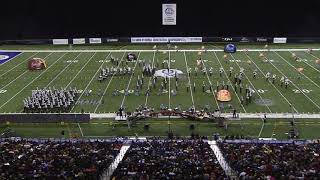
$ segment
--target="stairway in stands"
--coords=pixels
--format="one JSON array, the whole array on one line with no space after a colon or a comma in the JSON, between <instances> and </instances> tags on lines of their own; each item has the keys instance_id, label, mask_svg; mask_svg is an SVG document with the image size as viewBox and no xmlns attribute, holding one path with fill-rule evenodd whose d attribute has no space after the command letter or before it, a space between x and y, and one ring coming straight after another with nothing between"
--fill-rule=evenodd
<instances>
[{"instance_id":1,"label":"stairway in stands","mask_svg":"<svg viewBox=\"0 0 320 180\"><path fill-rule=\"evenodd\" d=\"M121 148L119 153L113 162L109 167L104 173L101 177L101 180L109 180L111 176L118 166L120 162L121 162L125 155L127 151L130 147L130 144L124 144Z\"/></svg>"},{"instance_id":2,"label":"stairway in stands","mask_svg":"<svg viewBox=\"0 0 320 180\"><path fill-rule=\"evenodd\" d=\"M232 179L237 179L236 173L234 171L225 160L225 158L224 158L222 153L221 152L219 147L218 146L216 141L212 140L213 141L208 141L208 143L215 154L219 162L219 163L225 172L227 176L228 175Z\"/></svg>"}]
</instances>

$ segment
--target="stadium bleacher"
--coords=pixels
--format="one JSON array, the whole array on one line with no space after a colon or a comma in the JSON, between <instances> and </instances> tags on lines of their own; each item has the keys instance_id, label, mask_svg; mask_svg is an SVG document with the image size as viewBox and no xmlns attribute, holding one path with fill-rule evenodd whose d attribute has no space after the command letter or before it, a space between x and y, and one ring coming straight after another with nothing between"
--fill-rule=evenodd
<instances>
[{"instance_id":1,"label":"stadium bleacher","mask_svg":"<svg viewBox=\"0 0 320 180\"><path fill-rule=\"evenodd\" d=\"M183 179L228 179L215 156L208 143L201 140L155 140L151 141L133 142L130 148L127 152L123 160L122 160L113 174L112 177L116 179Z\"/></svg>"},{"instance_id":2,"label":"stadium bleacher","mask_svg":"<svg viewBox=\"0 0 320 180\"><path fill-rule=\"evenodd\" d=\"M0 179L111 179L115 180L130 179L231 179L237 177L241 179L316 179L320 177L320 142L276 141L240 140L218 140L217 146L222 153L218 155L212 148L209 142L205 139L198 138L192 139L155 139L157 138L139 140L119 139L114 140L108 139L101 140L59 139L48 140L38 139L16 139L2 139L0 142ZM110 168L120 154L121 150L124 146L129 146L129 148L119 162L114 166L111 174L103 176ZM228 173L221 163L220 157L224 159L233 170Z\"/></svg>"},{"instance_id":3,"label":"stadium bleacher","mask_svg":"<svg viewBox=\"0 0 320 180\"><path fill-rule=\"evenodd\" d=\"M289 144L285 143L231 143L219 142L219 146L223 153L226 160L233 169L237 171L240 179L318 179L320 176L320 158L319 154L320 150L320 143L306 143L298 144L294 142Z\"/></svg>"},{"instance_id":4,"label":"stadium bleacher","mask_svg":"<svg viewBox=\"0 0 320 180\"><path fill-rule=\"evenodd\" d=\"M116 141L114 142L105 142L93 141L95 142L75 141L43 141L35 140L37 141L15 140L4 140L0 142L0 150L1 154L0 163L0 179L98 179L102 172L111 164L121 148L122 143Z\"/></svg>"}]
</instances>

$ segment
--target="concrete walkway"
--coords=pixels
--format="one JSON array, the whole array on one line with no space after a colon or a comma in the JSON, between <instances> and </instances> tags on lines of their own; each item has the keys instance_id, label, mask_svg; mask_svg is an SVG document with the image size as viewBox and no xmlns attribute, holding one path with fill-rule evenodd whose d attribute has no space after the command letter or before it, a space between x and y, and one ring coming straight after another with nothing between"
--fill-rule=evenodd
<instances>
[{"instance_id":1,"label":"concrete walkway","mask_svg":"<svg viewBox=\"0 0 320 180\"><path fill-rule=\"evenodd\" d=\"M268 119L273 118L281 118L285 119L292 118L292 113L239 113L239 118L234 119L236 120L243 119L257 119L262 120L260 119L264 117L265 114ZM295 113L294 116L294 118L299 119L320 119L320 114L312 113ZM116 113L104 113L100 114L96 113L89 114L91 119L98 119L109 118L113 119L116 117ZM232 113L222 113L221 116L223 117L230 118L232 121ZM160 116L158 118L168 119L168 116ZM177 118L179 118L179 116L171 116L172 119Z\"/></svg>"}]
</instances>

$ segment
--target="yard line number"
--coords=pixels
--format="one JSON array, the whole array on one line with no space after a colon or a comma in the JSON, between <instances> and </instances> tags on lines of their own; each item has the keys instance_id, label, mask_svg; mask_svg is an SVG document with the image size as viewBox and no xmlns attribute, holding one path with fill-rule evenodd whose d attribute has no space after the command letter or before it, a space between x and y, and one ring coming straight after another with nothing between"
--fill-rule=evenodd
<instances>
[{"instance_id":1,"label":"yard line number","mask_svg":"<svg viewBox=\"0 0 320 180\"><path fill-rule=\"evenodd\" d=\"M313 90L305 89L297 90L299 89L293 89L293 92L298 94L299 93L309 93Z\"/></svg>"}]
</instances>

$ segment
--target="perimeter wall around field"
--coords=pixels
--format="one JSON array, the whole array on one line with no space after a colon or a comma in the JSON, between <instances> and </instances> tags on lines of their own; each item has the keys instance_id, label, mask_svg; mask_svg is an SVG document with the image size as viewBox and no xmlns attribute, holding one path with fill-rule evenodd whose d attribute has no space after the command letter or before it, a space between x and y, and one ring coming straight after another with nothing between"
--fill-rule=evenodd
<instances>
[{"instance_id":1,"label":"perimeter wall around field","mask_svg":"<svg viewBox=\"0 0 320 180\"><path fill-rule=\"evenodd\" d=\"M91 45L130 44L165 44L169 42L173 44L179 44L202 43L220 43L225 44L229 43L244 44L268 44L272 43L274 44L297 43L320 43L320 37L237 37L203 37L199 36L185 37L181 36L173 37L164 37L166 36L152 37L137 36L133 37L106 37L84 38L71 38L49 39L38 39L16 40L0 40L0 45L51 45L49 44L58 45Z\"/></svg>"}]
</instances>

